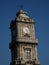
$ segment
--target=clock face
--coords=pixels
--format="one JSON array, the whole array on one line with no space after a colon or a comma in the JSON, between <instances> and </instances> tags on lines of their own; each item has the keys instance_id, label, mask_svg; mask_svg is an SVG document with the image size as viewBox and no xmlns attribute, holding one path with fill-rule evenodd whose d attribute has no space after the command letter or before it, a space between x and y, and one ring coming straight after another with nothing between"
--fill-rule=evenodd
<instances>
[{"instance_id":1,"label":"clock face","mask_svg":"<svg viewBox=\"0 0 49 65\"><path fill-rule=\"evenodd\" d=\"M27 27L23 27L23 32L25 33L29 33L29 28Z\"/></svg>"}]
</instances>

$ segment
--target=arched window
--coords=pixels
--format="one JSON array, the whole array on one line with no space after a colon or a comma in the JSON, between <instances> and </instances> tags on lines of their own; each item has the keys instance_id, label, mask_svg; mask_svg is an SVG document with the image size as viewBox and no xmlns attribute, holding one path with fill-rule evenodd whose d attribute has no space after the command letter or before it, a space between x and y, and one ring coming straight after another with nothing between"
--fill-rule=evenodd
<instances>
[{"instance_id":1,"label":"arched window","mask_svg":"<svg viewBox=\"0 0 49 65\"><path fill-rule=\"evenodd\" d=\"M30 48L26 48L25 51L25 59L31 59L31 49Z\"/></svg>"}]
</instances>

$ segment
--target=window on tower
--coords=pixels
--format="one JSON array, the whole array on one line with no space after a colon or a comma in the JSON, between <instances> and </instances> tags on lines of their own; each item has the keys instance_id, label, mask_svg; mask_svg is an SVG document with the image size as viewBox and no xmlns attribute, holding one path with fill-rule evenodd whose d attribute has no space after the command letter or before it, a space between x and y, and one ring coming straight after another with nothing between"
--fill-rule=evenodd
<instances>
[{"instance_id":1,"label":"window on tower","mask_svg":"<svg viewBox=\"0 0 49 65\"><path fill-rule=\"evenodd\" d=\"M31 59L31 48L26 48L25 51L25 59Z\"/></svg>"}]
</instances>

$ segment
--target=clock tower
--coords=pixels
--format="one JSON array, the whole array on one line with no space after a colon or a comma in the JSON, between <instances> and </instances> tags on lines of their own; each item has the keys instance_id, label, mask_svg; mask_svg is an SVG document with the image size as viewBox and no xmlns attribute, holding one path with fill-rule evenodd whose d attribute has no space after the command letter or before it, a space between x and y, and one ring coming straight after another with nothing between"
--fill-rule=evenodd
<instances>
[{"instance_id":1,"label":"clock tower","mask_svg":"<svg viewBox=\"0 0 49 65\"><path fill-rule=\"evenodd\" d=\"M37 51L38 39L37 40L35 34L34 25L35 23L33 19L29 18L29 16L27 16L27 12L26 12L22 10L21 10L17 12L15 20L12 20L10 24L11 36L11 42L9 46L9 47L11 51L11 61L10 65L40 65L37 54Z\"/></svg>"}]
</instances>

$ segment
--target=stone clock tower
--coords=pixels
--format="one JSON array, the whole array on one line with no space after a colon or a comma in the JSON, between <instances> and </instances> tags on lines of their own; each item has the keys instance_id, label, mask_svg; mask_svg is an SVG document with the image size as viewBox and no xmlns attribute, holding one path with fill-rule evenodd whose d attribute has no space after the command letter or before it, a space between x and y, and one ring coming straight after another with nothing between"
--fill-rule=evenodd
<instances>
[{"instance_id":1,"label":"stone clock tower","mask_svg":"<svg viewBox=\"0 0 49 65\"><path fill-rule=\"evenodd\" d=\"M12 20L10 25L11 35L11 42L9 46L9 47L11 50L11 61L10 65L40 65L39 61L38 60L37 51L38 39L36 39L35 34L34 27L34 23L35 23L33 19L32 19L27 16L27 12L26 12L22 10L21 10L17 12L15 20Z\"/></svg>"}]
</instances>

